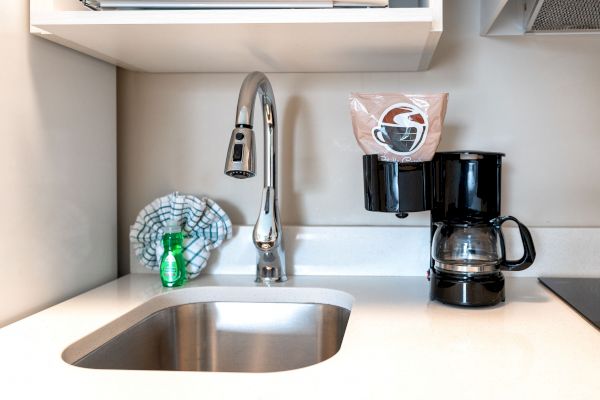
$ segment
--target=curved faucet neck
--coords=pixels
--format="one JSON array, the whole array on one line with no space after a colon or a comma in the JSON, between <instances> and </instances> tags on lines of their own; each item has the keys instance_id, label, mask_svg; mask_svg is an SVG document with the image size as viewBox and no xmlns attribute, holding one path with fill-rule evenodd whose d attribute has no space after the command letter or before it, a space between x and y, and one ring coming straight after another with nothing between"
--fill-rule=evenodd
<instances>
[{"instance_id":1,"label":"curved faucet neck","mask_svg":"<svg viewBox=\"0 0 600 400\"><path fill-rule=\"evenodd\" d=\"M277 129L277 120L274 94L270 82L264 73L256 71L249 74L243 82L239 94L236 115L236 127L241 128L248 128L252 129L254 122L254 110L255 100L258 94L261 98L263 114L264 136L264 166L263 170L264 182L264 187L271 187L275 189L277 185L277 161L276 157L278 132Z\"/></svg>"}]
</instances>

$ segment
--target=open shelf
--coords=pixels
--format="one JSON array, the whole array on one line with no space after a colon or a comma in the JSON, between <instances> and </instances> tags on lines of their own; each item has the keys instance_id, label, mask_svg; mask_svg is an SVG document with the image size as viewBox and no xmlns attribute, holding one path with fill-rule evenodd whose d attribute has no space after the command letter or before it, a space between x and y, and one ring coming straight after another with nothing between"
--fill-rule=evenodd
<instances>
[{"instance_id":1,"label":"open shelf","mask_svg":"<svg viewBox=\"0 0 600 400\"><path fill-rule=\"evenodd\" d=\"M247 72L253 70L268 72L341 72L364 71L417 71L427 69L442 31L442 0L430 0L427 8L367 8L228 10L141 10L93 11L83 8L77 0L31 0L31 33L128 69L149 72Z\"/></svg>"}]
</instances>

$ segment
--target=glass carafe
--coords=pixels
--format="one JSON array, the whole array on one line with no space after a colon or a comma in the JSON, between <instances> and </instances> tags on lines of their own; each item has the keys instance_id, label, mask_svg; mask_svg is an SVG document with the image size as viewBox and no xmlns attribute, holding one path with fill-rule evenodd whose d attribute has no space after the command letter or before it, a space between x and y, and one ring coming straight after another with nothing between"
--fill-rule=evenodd
<instances>
[{"instance_id":1,"label":"glass carafe","mask_svg":"<svg viewBox=\"0 0 600 400\"><path fill-rule=\"evenodd\" d=\"M515 218L511 216L501 216L488 221L474 223L454 222L435 222L436 230L433 237L431 250L436 269L448 272L474 274L483 274L492 273L502 270L516 271L525 269L531 265L535 257L535 250L529 230ZM500 226L508 219L517 223L523 244L524 254L519 260L507 260L506 255L504 238Z\"/></svg>"}]
</instances>

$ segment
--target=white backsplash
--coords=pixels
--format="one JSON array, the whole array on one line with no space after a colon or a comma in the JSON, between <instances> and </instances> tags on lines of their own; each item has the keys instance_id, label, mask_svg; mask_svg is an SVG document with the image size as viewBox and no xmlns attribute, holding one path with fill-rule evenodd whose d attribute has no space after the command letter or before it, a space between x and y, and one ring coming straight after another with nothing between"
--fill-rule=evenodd
<instances>
[{"instance_id":1,"label":"white backsplash","mask_svg":"<svg viewBox=\"0 0 600 400\"><path fill-rule=\"evenodd\" d=\"M338 275L361 276L425 276L429 260L429 227L306 227L290 226L284 228L288 275ZM538 256L531 267L523 271L512 273L518 276L591 276L600 277L600 228L531 228L532 235ZM211 253L208 266L202 274L255 274L255 252L251 239L252 226L235 226L233 238ZM519 258L522 247L517 227L503 228L509 260ZM152 272L139 264L132 253L131 259L132 273Z\"/></svg>"}]
</instances>

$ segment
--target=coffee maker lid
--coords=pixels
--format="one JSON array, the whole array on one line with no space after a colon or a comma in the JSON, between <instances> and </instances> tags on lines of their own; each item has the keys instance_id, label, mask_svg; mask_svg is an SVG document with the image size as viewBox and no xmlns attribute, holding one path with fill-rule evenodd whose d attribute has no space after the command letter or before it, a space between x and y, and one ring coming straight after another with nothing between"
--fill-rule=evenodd
<instances>
[{"instance_id":1,"label":"coffee maker lid","mask_svg":"<svg viewBox=\"0 0 600 400\"><path fill-rule=\"evenodd\" d=\"M504 157L505 153L494 152L471 150L460 150L458 151L450 151L436 152L436 156L441 156L450 158L467 159L477 159L482 158L487 156L498 157Z\"/></svg>"}]
</instances>

